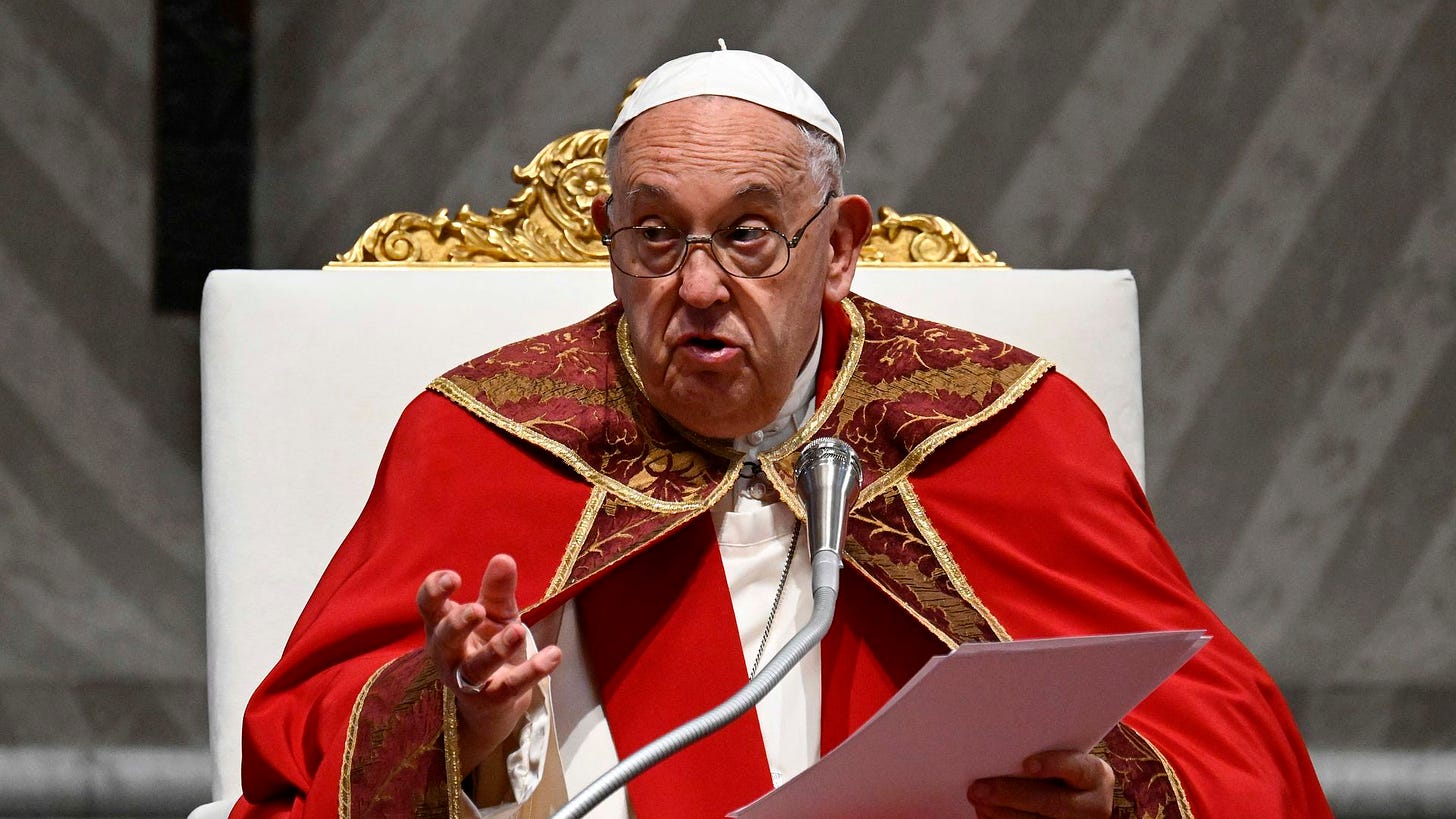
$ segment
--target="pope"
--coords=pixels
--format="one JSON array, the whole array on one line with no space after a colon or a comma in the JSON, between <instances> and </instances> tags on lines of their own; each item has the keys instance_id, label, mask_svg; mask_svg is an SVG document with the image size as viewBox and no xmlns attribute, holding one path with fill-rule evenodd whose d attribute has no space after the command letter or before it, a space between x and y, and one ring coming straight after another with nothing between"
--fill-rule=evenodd
<instances>
[{"instance_id":1,"label":"pope","mask_svg":"<svg viewBox=\"0 0 1456 819\"><path fill-rule=\"evenodd\" d=\"M869 203L843 191L844 134L818 95L787 67L760 54L723 50L676 59L655 70L623 105L606 158L613 194L594 201L591 214L609 250L616 302L580 323L485 354L436 379L402 414L365 510L322 578L279 663L251 701L245 726L244 794L233 815L542 815L627 754L735 692L810 616L809 567L791 475L798 451L811 439L832 435L852 443L863 459L864 485L849 518L841 596L831 633L757 709L641 776L592 815L723 816L806 768L870 717L927 659L964 642L1179 628L1206 628L1214 641L1092 749L1046 750L1003 777L966 783L967 814L983 817L1330 816L1289 709L1263 669L1193 591L1094 404L1047 361L1003 342L903 315L850 292L859 250L872 224Z\"/></svg>"}]
</instances>

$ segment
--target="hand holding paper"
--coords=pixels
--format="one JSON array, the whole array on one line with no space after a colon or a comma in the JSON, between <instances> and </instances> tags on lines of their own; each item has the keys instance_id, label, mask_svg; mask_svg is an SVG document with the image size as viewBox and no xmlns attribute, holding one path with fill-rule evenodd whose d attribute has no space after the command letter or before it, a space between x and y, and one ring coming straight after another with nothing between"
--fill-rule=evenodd
<instances>
[{"instance_id":1,"label":"hand holding paper","mask_svg":"<svg viewBox=\"0 0 1456 819\"><path fill-rule=\"evenodd\" d=\"M967 794L973 780L1021 774L1026 757L1045 750L1090 750L1126 714L1211 639L1197 630L963 645L946 656L934 658L856 733L805 772L732 815L752 819L801 816L974 816Z\"/></svg>"}]
</instances>

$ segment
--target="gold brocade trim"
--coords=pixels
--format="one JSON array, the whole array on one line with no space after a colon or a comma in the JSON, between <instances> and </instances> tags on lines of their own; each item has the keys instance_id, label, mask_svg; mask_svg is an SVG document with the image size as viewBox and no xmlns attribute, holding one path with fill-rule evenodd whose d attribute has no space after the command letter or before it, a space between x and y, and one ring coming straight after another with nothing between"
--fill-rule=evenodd
<instances>
[{"instance_id":1,"label":"gold brocade trim","mask_svg":"<svg viewBox=\"0 0 1456 819\"><path fill-rule=\"evenodd\" d=\"M982 423L1008 407L1021 397L1054 366L1049 360L1038 358L1018 380L1007 388L998 398L972 416L942 428L929 436L917 446L898 464L861 491L859 506L883 493L905 478L925 461L939 446L966 431Z\"/></svg>"},{"instance_id":2,"label":"gold brocade trim","mask_svg":"<svg viewBox=\"0 0 1456 819\"><path fill-rule=\"evenodd\" d=\"M1168 778L1177 800L1179 810L1183 819L1194 819L1194 814L1185 790L1177 773L1171 763L1163 754L1157 746L1124 721L1122 725L1148 747L1159 760Z\"/></svg>"},{"instance_id":3,"label":"gold brocade trim","mask_svg":"<svg viewBox=\"0 0 1456 819\"><path fill-rule=\"evenodd\" d=\"M864 550L858 544L846 542L845 547L844 560L874 586L880 590L884 595L926 628L931 633L951 649L957 648L960 642L936 626L899 596L885 586L867 569L862 560L856 553Z\"/></svg>"},{"instance_id":4,"label":"gold brocade trim","mask_svg":"<svg viewBox=\"0 0 1456 819\"><path fill-rule=\"evenodd\" d=\"M600 487L594 487L574 530L571 539L555 574L542 599L549 599L565 588L570 578L571 572L607 496L606 492ZM537 604L532 604L527 611Z\"/></svg>"},{"instance_id":5,"label":"gold brocade trim","mask_svg":"<svg viewBox=\"0 0 1456 819\"><path fill-rule=\"evenodd\" d=\"M986 621L999 641L1006 642L1013 639L976 594L950 552L949 548L932 524L907 476L895 484L894 489L898 493L919 533L931 549L937 561L949 579L952 586L964 601L975 609Z\"/></svg>"},{"instance_id":6,"label":"gold brocade trim","mask_svg":"<svg viewBox=\"0 0 1456 819\"><path fill-rule=\"evenodd\" d=\"M340 819L351 819L351 782L350 773L357 740L358 726L364 703L372 686L384 671L400 659L397 657L387 662L374 671L372 675L368 678L357 696L352 709L345 739L338 792L338 806Z\"/></svg>"},{"instance_id":7,"label":"gold brocade trim","mask_svg":"<svg viewBox=\"0 0 1456 819\"><path fill-rule=\"evenodd\" d=\"M457 707L453 690L442 684L443 702L442 727L442 741L446 764L448 813L449 819L458 819L462 816L463 780L458 746L459 738L457 715Z\"/></svg>"},{"instance_id":8,"label":"gold brocade trim","mask_svg":"<svg viewBox=\"0 0 1456 819\"><path fill-rule=\"evenodd\" d=\"M806 519L806 512L796 491L783 480L777 469L766 468L783 463L786 468L789 457L795 457L800 448L822 428L837 411L846 389L858 370L865 340L865 325L863 315L847 297L840 304L850 324L849 342L841 365L835 379L822 402L804 425L790 438L770 451L760 454L760 463L765 466L763 471L795 516L802 521ZM854 507L862 505L862 501Z\"/></svg>"},{"instance_id":9,"label":"gold brocade trim","mask_svg":"<svg viewBox=\"0 0 1456 819\"><path fill-rule=\"evenodd\" d=\"M681 435L700 448L732 462L727 474L735 479L741 466L744 454L711 439L698 435L683 427L674 419L663 413L658 414ZM620 359L638 393L646 399L647 394L631 343L628 324L625 314L619 318L615 334L615 339Z\"/></svg>"},{"instance_id":10,"label":"gold brocade trim","mask_svg":"<svg viewBox=\"0 0 1456 819\"><path fill-rule=\"evenodd\" d=\"M600 487L628 504L660 513L671 513L700 511L710 507L710 503L660 500L628 486L594 468L572 449L524 425L509 419L483 404L476 398L445 378L441 377L433 380L427 388L440 394L493 426L554 454L595 487ZM736 471L730 469L712 494L721 496L736 479Z\"/></svg>"},{"instance_id":11,"label":"gold brocade trim","mask_svg":"<svg viewBox=\"0 0 1456 819\"><path fill-rule=\"evenodd\" d=\"M624 561L636 555L653 544L661 542L698 517L698 515L681 515L651 537L639 541L629 548L615 555L610 561L599 566L587 574L565 584L557 593L558 595L572 587L586 582L604 572L609 571ZM721 494L708 502L709 508L721 498ZM568 573L575 569L575 561L566 567ZM545 597L533 605L531 609L550 598Z\"/></svg>"}]
</instances>

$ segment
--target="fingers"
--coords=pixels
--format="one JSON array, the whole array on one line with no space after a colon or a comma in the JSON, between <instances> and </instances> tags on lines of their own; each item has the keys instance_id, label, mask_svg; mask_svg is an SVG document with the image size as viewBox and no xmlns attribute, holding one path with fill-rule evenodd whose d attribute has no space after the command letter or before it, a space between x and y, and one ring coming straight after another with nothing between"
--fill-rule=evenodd
<instances>
[{"instance_id":1,"label":"fingers","mask_svg":"<svg viewBox=\"0 0 1456 819\"><path fill-rule=\"evenodd\" d=\"M426 577L417 594L417 603L425 626L429 651L447 685L458 688L455 672L456 668L467 685L482 685L481 695L504 699L519 695L555 670L562 658L559 649L550 646L527 659L525 655L527 629L521 622L516 598L517 566L509 555L497 555L490 560L482 577L478 602L459 604L449 598L461 585L460 575L448 570L437 571Z\"/></svg>"},{"instance_id":2,"label":"fingers","mask_svg":"<svg viewBox=\"0 0 1456 819\"><path fill-rule=\"evenodd\" d=\"M981 819L1018 819L1023 816L1055 817L1059 819L1079 819L1083 817L1108 817L1111 811L1113 774L1105 762L1089 754L1066 751L1053 751L1033 755L1024 762L1023 776L985 779L973 783L968 795Z\"/></svg>"},{"instance_id":3,"label":"fingers","mask_svg":"<svg viewBox=\"0 0 1456 819\"><path fill-rule=\"evenodd\" d=\"M460 664L465 654L469 639L478 626L484 621L484 612L478 604L453 605L449 613L439 621L429 636L430 653L441 669L451 669Z\"/></svg>"},{"instance_id":4,"label":"fingers","mask_svg":"<svg viewBox=\"0 0 1456 819\"><path fill-rule=\"evenodd\" d=\"M427 635L433 632L440 621L454 606L449 596L461 585L459 575L452 571L443 570L434 572L427 576L417 592L417 605L423 620Z\"/></svg>"},{"instance_id":5,"label":"fingers","mask_svg":"<svg viewBox=\"0 0 1456 819\"><path fill-rule=\"evenodd\" d=\"M509 555L499 554L491 559L482 578L478 602L484 607L486 617L498 623L508 623L520 618L516 600L517 570L515 562Z\"/></svg>"},{"instance_id":6,"label":"fingers","mask_svg":"<svg viewBox=\"0 0 1456 819\"><path fill-rule=\"evenodd\" d=\"M975 816L979 819L1041 819L1040 815L1019 810L976 803L975 808Z\"/></svg>"},{"instance_id":7,"label":"fingers","mask_svg":"<svg viewBox=\"0 0 1456 819\"><path fill-rule=\"evenodd\" d=\"M518 694L536 685L559 667L562 657L560 649L555 646L548 646L538 652L526 661L520 664L508 667L496 676L503 690Z\"/></svg>"},{"instance_id":8,"label":"fingers","mask_svg":"<svg viewBox=\"0 0 1456 819\"><path fill-rule=\"evenodd\" d=\"M1023 770L1026 776L1048 779L1059 779L1071 789L1085 791L1096 790L1105 783L1110 786L1114 777L1110 766L1100 758L1090 754L1071 751L1060 750L1037 753L1025 760Z\"/></svg>"},{"instance_id":9,"label":"fingers","mask_svg":"<svg viewBox=\"0 0 1456 819\"><path fill-rule=\"evenodd\" d=\"M471 651L458 662L461 674L465 681L472 684L478 684L488 679L503 665L522 659L521 655L525 645L525 625L518 623L513 623L501 629L480 647ZM472 609L481 610L478 605L472 603Z\"/></svg>"},{"instance_id":10,"label":"fingers","mask_svg":"<svg viewBox=\"0 0 1456 819\"><path fill-rule=\"evenodd\" d=\"M463 692L467 694L479 694L490 699L502 701L516 697L528 691L558 668L563 657L560 648L549 646L518 662L513 662L510 655L516 653L524 643L524 626L517 624L505 629L488 643L486 648L465 659L460 665L461 675L467 683L480 684L480 692Z\"/></svg>"}]
</instances>

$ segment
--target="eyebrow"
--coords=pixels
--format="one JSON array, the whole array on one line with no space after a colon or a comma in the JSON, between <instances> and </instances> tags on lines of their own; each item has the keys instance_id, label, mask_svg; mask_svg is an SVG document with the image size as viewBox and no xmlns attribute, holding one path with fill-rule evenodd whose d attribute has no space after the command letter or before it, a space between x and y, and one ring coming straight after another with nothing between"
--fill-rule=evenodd
<instances>
[{"instance_id":1,"label":"eyebrow","mask_svg":"<svg viewBox=\"0 0 1456 819\"><path fill-rule=\"evenodd\" d=\"M767 199L776 204L781 203L783 198L781 192L775 187L762 183L748 183L734 192L734 199Z\"/></svg>"},{"instance_id":2,"label":"eyebrow","mask_svg":"<svg viewBox=\"0 0 1456 819\"><path fill-rule=\"evenodd\" d=\"M665 198L667 194L666 190L660 186L647 184L639 184L624 193L624 198L631 199L644 197L655 198Z\"/></svg>"}]
</instances>

